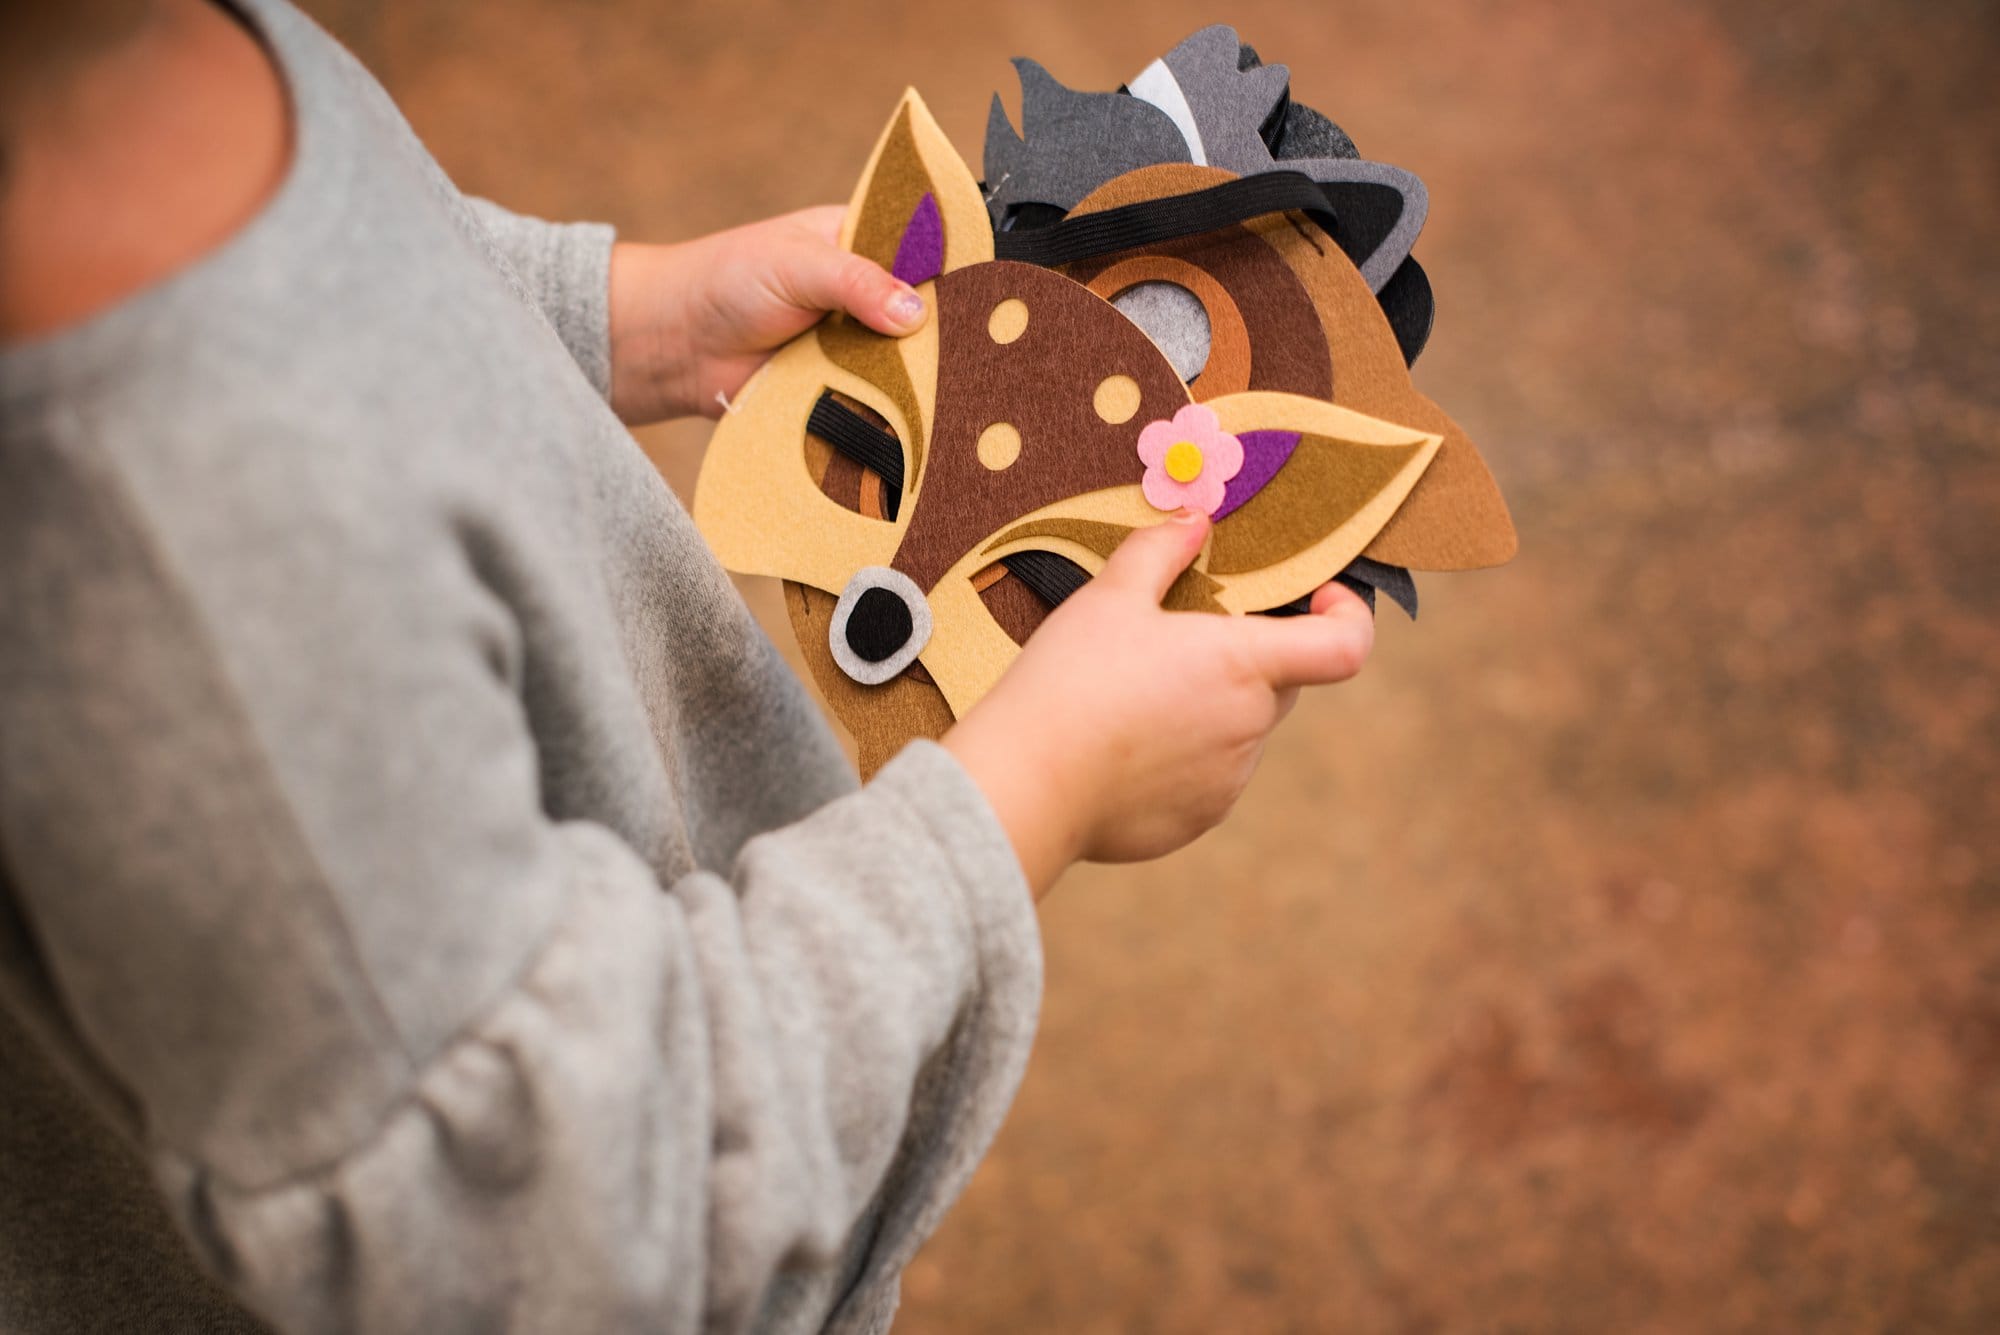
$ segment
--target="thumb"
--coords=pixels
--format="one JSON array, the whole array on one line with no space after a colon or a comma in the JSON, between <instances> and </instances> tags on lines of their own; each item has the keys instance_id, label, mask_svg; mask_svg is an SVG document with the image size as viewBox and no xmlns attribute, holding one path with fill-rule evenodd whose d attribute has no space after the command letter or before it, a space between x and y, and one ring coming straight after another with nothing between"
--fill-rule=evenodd
<instances>
[{"instance_id":1,"label":"thumb","mask_svg":"<svg viewBox=\"0 0 2000 1335\"><path fill-rule=\"evenodd\" d=\"M1097 581L1105 586L1143 596L1156 606L1174 582L1199 554L1210 530L1210 520L1198 511L1182 509L1165 522L1133 531L1112 554Z\"/></svg>"},{"instance_id":2,"label":"thumb","mask_svg":"<svg viewBox=\"0 0 2000 1335\"><path fill-rule=\"evenodd\" d=\"M911 333L922 325L926 314L924 300L910 287L870 260L844 250L817 237L803 236L781 259L776 276L782 296L793 305L808 311L845 311L876 332L897 337Z\"/></svg>"}]
</instances>

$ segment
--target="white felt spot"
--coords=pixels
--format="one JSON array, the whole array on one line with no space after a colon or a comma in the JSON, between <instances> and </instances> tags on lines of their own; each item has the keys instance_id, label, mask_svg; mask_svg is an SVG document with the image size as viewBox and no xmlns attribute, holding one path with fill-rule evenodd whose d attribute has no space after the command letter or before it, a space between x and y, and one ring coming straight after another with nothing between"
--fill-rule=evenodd
<instances>
[{"instance_id":1,"label":"white felt spot","mask_svg":"<svg viewBox=\"0 0 2000 1335\"><path fill-rule=\"evenodd\" d=\"M1127 85L1130 94L1157 107L1171 119L1187 144L1192 161L1201 166L1208 162L1194 114L1175 76L1163 60L1156 60Z\"/></svg>"},{"instance_id":2,"label":"white felt spot","mask_svg":"<svg viewBox=\"0 0 2000 1335\"><path fill-rule=\"evenodd\" d=\"M1200 299L1189 289L1167 281L1146 281L1126 289L1112 298L1112 303L1146 334L1168 359L1183 382L1192 382L1206 366L1213 342L1209 317Z\"/></svg>"}]
</instances>

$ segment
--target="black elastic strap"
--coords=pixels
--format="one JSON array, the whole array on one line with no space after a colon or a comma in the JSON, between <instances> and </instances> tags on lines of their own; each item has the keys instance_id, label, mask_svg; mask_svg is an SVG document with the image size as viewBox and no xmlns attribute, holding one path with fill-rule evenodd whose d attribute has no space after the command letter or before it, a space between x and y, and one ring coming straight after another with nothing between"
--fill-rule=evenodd
<instances>
[{"instance_id":1,"label":"black elastic strap","mask_svg":"<svg viewBox=\"0 0 2000 1335\"><path fill-rule=\"evenodd\" d=\"M1326 194L1320 185L1300 172L1276 171L1230 181L1208 188L1158 200L1144 201L1063 220L1030 230L1005 231L994 234L996 258L1052 267L1203 233L1277 212L1300 210L1315 218L1332 236L1337 224Z\"/></svg>"},{"instance_id":2,"label":"black elastic strap","mask_svg":"<svg viewBox=\"0 0 2000 1335\"><path fill-rule=\"evenodd\" d=\"M896 436L843 404L829 390L822 393L812 409L807 425L808 432L824 440L841 454L882 478L887 494L885 501L889 517L894 519L903 487L904 462L902 444Z\"/></svg>"},{"instance_id":3,"label":"black elastic strap","mask_svg":"<svg viewBox=\"0 0 2000 1335\"><path fill-rule=\"evenodd\" d=\"M1059 605L1091 578L1081 566L1055 553L1031 550L1001 558L1001 563L1052 608ZM1375 611L1377 591L1395 601L1413 621L1417 614L1417 589L1409 570L1359 556L1333 578L1361 596L1371 611ZM1307 594L1290 603L1263 610L1259 615L1286 617L1308 614L1312 595Z\"/></svg>"},{"instance_id":4,"label":"black elastic strap","mask_svg":"<svg viewBox=\"0 0 2000 1335\"><path fill-rule=\"evenodd\" d=\"M1002 565L1053 609L1088 582L1090 576L1081 566L1058 554L1030 549L1001 558Z\"/></svg>"}]
</instances>

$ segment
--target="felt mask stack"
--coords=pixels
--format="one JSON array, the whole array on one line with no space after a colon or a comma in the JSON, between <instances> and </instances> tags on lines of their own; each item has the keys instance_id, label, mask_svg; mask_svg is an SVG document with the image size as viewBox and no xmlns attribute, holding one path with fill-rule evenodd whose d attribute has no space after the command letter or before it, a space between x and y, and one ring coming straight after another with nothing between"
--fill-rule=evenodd
<instances>
[{"instance_id":1,"label":"felt mask stack","mask_svg":"<svg viewBox=\"0 0 2000 1335\"><path fill-rule=\"evenodd\" d=\"M785 348L742 389L715 433L696 489L694 518L727 567L784 579L791 623L822 692L857 740L864 775L914 737L939 735L993 684L1051 609L1085 583L1129 532L1188 506L1214 519L1209 544L1164 600L1170 610L1279 615L1297 611L1330 578L1417 611L1412 570L1460 570L1502 564L1516 549L1507 508L1474 444L1409 378L1432 324L1432 290L1411 252L1428 206L1422 181L1405 170L1364 159L1336 124L1289 98L1289 78L1220 25L1197 32L1115 92L1077 92L1021 58L1022 124L1018 133L994 96L980 184L912 90L903 96L861 177L841 241L919 288L933 316L919 332L897 340L835 316Z\"/></svg>"}]
</instances>

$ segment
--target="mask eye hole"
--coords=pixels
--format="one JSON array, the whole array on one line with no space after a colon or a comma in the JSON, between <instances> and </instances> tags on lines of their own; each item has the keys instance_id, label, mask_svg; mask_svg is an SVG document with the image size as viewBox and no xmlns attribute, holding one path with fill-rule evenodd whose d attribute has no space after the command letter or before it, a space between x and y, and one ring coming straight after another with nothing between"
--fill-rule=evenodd
<instances>
[{"instance_id":1,"label":"mask eye hole","mask_svg":"<svg viewBox=\"0 0 2000 1335\"><path fill-rule=\"evenodd\" d=\"M1091 578L1084 568L1065 557L1045 551L1029 550L1006 556L975 574L972 581L991 617L1018 644L1023 644L1052 610Z\"/></svg>"},{"instance_id":2,"label":"mask eye hole","mask_svg":"<svg viewBox=\"0 0 2000 1335\"><path fill-rule=\"evenodd\" d=\"M1188 288L1167 280L1140 281L1111 297L1112 304L1145 333L1165 355L1183 382L1191 383L1203 372L1209 360L1213 336L1208 312L1199 296Z\"/></svg>"},{"instance_id":3,"label":"mask eye hole","mask_svg":"<svg viewBox=\"0 0 2000 1335\"><path fill-rule=\"evenodd\" d=\"M886 416L849 395L830 389L821 393L809 417L803 446L808 470L823 493L839 504L866 517L893 522L899 513L904 471L904 444Z\"/></svg>"}]
</instances>

